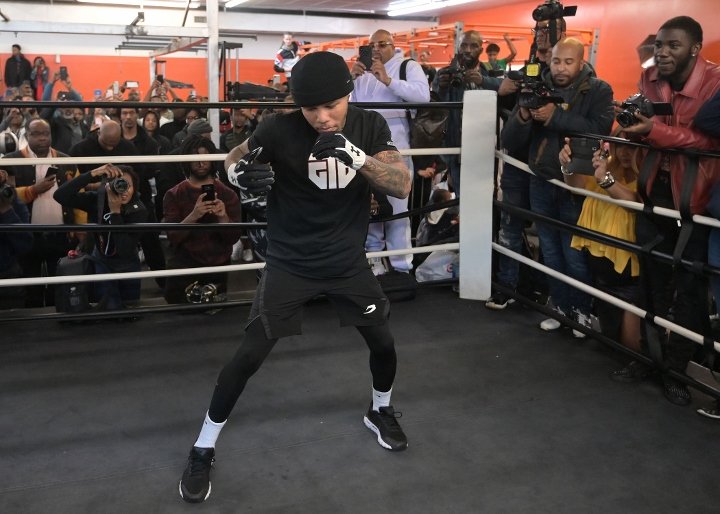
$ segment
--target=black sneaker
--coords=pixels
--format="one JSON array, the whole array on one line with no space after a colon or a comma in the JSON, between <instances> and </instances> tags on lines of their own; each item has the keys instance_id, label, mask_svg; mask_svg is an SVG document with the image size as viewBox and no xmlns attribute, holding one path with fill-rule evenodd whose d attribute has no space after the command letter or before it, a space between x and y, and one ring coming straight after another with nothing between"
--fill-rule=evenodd
<instances>
[{"instance_id":1,"label":"black sneaker","mask_svg":"<svg viewBox=\"0 0 720 514\"><path fill-rule=\"evenodd\" d=\"M502 310L515 301L514 299L500 292L495 292L486 302L484 307L494 310Z\"/></svg>"},{"instance_id":2,"label":"black sneaker","mask_svg":"<svg viewBox=\"0 0 720 514\"><path fill-rule=\"evenodd\" d=\"M629 383L641 381L648 377L653 372L652 368L641 362L633 360L625 367L619 370L613 371L609 374L611 379L618 382Z\"/></svg>"},{"instance_id":3,"label":"black sneaker","mask_svg":"<svg viewBox=\"0 0 720 514\"><path fill-rule=\"evenodd\" d=\"M205 501L209 496L211 491L210 470L214 462L214 448L205 448L193 447L190 452L187 465L179 484L179 491L181 496L186 502L197 503Z\"/></svg>"},{"instance_id":4,"label":"black sneaker","mask_svg":"<svg viewBox=\"0 0 720 514\"><path fill-rule=\"evenodd\" d=\"M720 400L716 400L714 404L703 407L697 409L697 413L703 416L711 418L720 420Z\"/></svg>"},{"instance_id":5,"label":"black sneaker","mask_svg":"<svg viewBox=\"0 0 720 514\"><path fill-rule=\"evenodd\" d=\"M673 404L681 406L685 406L691 403L691 395L689 390L686 385L668 376L663 376L662 380L663 382L663 388L664 396Z\"/></svg>"},{"instance_id":6,"label":"black sneaker","mask_svg":"<svg viewBox=\"0 0 720 514\"><path fill-rule=\"evenodd\" d=\"M380 407L378 412L373 410L371 406L364 418L365 425L377 435L378 443L383 447L392 451L401 451L407 449L407 439L397 420L403 414L399 412L395 412L392 406L384 407Z\"/></svg>"}]
</instances>

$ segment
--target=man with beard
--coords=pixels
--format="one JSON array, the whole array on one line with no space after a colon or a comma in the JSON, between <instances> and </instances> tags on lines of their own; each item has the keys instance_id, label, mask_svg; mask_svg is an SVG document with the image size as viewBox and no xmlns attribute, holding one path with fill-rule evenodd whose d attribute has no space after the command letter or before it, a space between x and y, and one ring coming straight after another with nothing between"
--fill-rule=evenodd
<instances>
[{"instance_id":1,"label":"man with beard","mask_svg":"<svg viewBox=\"0 0 720 514\"><path fill-rule=\"evenodd\" d=\"M371 35L369 44L372 48L372 65L368 70L362 62L356 61L351 70L355 82L351 100L355 102L406 102L417 103L430 101L430 92L426 78L421 66L413 60L407 60L404 76L401 80L401 69L405 60L402 50L396 49L391 33L386 30L377 30ZM377 222L369 224L366 251L397 250L411 247L411 225L408 217L381 223ZM410 128L405 109L378 109L378 111L386 120L390 128L394 145L399 149L410 149ZM412 255L389 256L390 263L393 270L408 273L412 267ZM406 212L408 208L408 199L389 197L388 201L392 207L392 215ZM374 275L381 275L387 271L381 258L371 258ZM412 159L406 156L405 161L412 177L413 166Z\"/></svg>"},{"instance_id":2,"label":"man with beard","mask_svg":"<svg viewBox=\"0 0 720 514\"><path fill-rule=\"evenodd\" d=\"M432 90L438 94L440 102L462 102L465 90L487 89L497 91L498 95L502 96L513 93L517 88L513 81L500 78L490 77L487 70L481 64L479 58L483 49L482 45L483 39L479 31L472 30L464 33L455 56L450 65L439 70L432 84ZM461 143L462 110L450 108L444 146L449 147L459 147ZM460 160L458 155L443 156L447 161L450 174L451 186L458 196L460 191Z\"/></svg>"},{"instance_id":3,"label":"man with beard","mask_svg":"<svg viewBox=\"0 0 720 514\"><path fill-rule=\"evenodd\" d=\"M227 153L250 137L254 129L253 121L255 117L254 109L237 107L232 109L231 115L232 129L221 136L220 141L220 150Z\"/></svg>"},{"instance_id":4,"label":"man with beard","mask_svg":"<svg viewBox=\"0 0 720 514\"><path fill-rule=\"evenodd\" d=\"M166 193L163 200L164 222L189 224L194 223L228 223L240 221L240 203L236 193L217 179L212 161L194 161L181 163L186 179L175 186ZM229 265L233 246L240 236L240 231L232 230L210 231L183 230L167 232L170 248L167 263L168 269ZM183 303L187 301L186 288L195 282L199 284L213 284L218 295L225 293L227 284L227 273L191 275L168 277L165 289L165 297L168 303ZM212 141L200 135L190 135L182 145L188 154L212 154L217 152Z\"/></svg>"},{"instance_id":5,"label":"man with beard","mask_svg":"<svg viewBox=\"0 0 720 514\"><path fill-rule=\"evenodd\" d=\"M656 149L647 154L639 180L638 190L645 204L688 211L692 214L705 214L713 185L720 181L720 160L712 158L699 158L696 177L687 179L690 159L684 155L655 151L670 148L687 148L717 150L720 146L720 139L694 128L693 119L702 106L720 90L720 68L699 55L702 47L703 33L699 22L687 16L679 16L666 21L657 32L654 48L655 64L642 72L639 86L640 92L653 102L672 103L673 115L648 118L636 112L637 123L624 129L626 133L635 135ZM684 268L643 258L641 275L646 278L646 309L665 318L672 311L674 322L700 334L709 334L707 278ZM669 334L653 325L645 324L644 338L650 349L662 347L662 362L657 363L664 369L684 373L695 350L695 343L673 332ZM653 248L667 254L673 254L682 231L676 220L644 213L636 218L637 244L644 245L661 236L663 240ZM708 226L695 224L681 256L691 261L704 262L707 258ZM688 405L691 401L690 392L684 384L663 373L664 396L676 405ZM628 367L613 373L630 381L647 377L647 368L632 362ZM682 201L683 184L689 180L693 183L691 195ZM689 221L683 220L683 228L691 226Z\"/></svg>"},{"instance_id":6,"label":"man with beard","mask_svg":"<svg viewBox=\"0 0 720 514\"><path fill-rule=\"evenodd\" d=\"M20 200L26 204L30 213L30 223L38 225L80 224L86 222L87 216L81 211L76 211L57 202L53 197L54 192L66 182L77 175L77 169L75 165L63 164L52 166L45 164L24 164L4 167L14 177L17 195ZM55 276L58 260L77 245L78 241L74 233L52 232L33 232L33 249L19 259L25 277L40 277L44 266L48 276ZM67 157L67 155L52 148L51 131L49 124L43 119L34 119L27 125L27 147L6 155L5 158L26 158ZM27 286L26 307L39 307L54 305L54 285L49 285Z\"/></svg>"},{"instance_id":7,"label":"man with beard","mask_svg":"<svg viewBox=\"0 0 720 514\"><path fill-rule=\"evenodd\" d=\"M565 134L576 133L609 134L613 123L612 90L607 83L594 77L590 69L584 62L584 47L581 41L568 37L553 46L550 66L540 75L544 85L563 100L562 105L551 102L531 110L517 105L511 114L501 134L503 146L512 156L527 152L529 166L535 175L530 177L529 200L532 211L572 225L576 224L582 209L583 199L549 182L552 178L562 180L559 153ZM584 253L570 247L571 234L539 222L537 228L545 265L586 284L591 280ZM590 327L590 296L556 279L550 279L549 283L553 306L559 315L573 318L579 324ZM548 331L558 330L563 325L553 317L540 323L540 329ZM586 337L582 331L573 330L573 335L578 338Z\"/></svg>"}]
</instances>

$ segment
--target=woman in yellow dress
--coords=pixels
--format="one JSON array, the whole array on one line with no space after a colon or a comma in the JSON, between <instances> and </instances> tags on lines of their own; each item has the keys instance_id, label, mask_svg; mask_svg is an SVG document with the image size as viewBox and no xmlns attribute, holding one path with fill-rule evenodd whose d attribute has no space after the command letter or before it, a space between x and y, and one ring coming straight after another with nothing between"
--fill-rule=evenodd
<instances>
[{"instance_id":1,"label":"woman in yellow dress","mask_svg":"<svg viewBox=\"0 0 720 514\"><path fill-rule=\"evenodd\" d=\"M607 151L602 144L592 157L593 174L570 173L567 169L572 157L568 137L559 157L564 179L568 185L606 195L618 200L640 201L637 191L637 150L629 145L612 143ZM637 303L639 290L638 280L640 268L637 254L576 235L572 238L571 247L588 252L588 262L596 288L632 303ZM635 211L591 197L586 197L577 225L631 242L635 242ZM637 352L641 353L641 322L640 317L598 300L596 310L603 333ZM648 370L641 364L634 361L627 367L611 374L611 378L622 381L633 381L646 375ZM622 135L618 130L614 135Z\"/></svg>"}]
</instances>

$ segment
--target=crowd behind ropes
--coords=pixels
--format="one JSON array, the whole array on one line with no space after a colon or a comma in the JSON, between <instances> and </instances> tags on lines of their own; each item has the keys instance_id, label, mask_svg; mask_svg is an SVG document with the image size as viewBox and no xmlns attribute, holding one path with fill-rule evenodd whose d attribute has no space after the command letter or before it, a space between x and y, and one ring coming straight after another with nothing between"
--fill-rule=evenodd
<instances>
[{"instance_id":1,"label":"crowd behind ropes","mask_svg":"<svg viewBox=\"0 0 720 514\"><path fill-rule=\"evenodd\" d=\"M427 53L412 61L394 43L392 33L381 29L371 35L367 59L354 59L350 67L354 82L351 102L395 102L462 101L465 91L483 89L497 91L501 126L499 145L506 154L530 165L532 175L505 162L497 176L497 196L503 203L690 261L720 268L720 229L686 221L693 213L720 219L720 160L711 156L691 157L669 149L720 150L720 67L704 58L702 25L688 16L675 16L657 29L652 64L638 70L638 97L616 99L611 85L589 65L583 42L565 35L570 18L547 19L536 22L530 58L538 63L540 74L507 70L517 53L510 38L486 46L479 31L463 32L451 62L438 70L426 63ZM34 100L82 100L67 72L52 72L38 55L31 64L16 44L5 65L5 100L21 100L29 106L4 108L0 125L0 151L5 157L106 156L105 165L0 165L0 224L28 223L46 225L94 223L114 225L160 221L174 223L223 223L265 220L266 195L250 195L229 183L221 160L115 165L114 156L145 155L223 154L247 140L264 119L293 112L291 67L299 59L297 43L287 33L273 65L288 81L270 80L268 85L289 90L286 109L235 108L221 113L220 146L214 145L203 97L179 94L167 81L155 81L143 99L135 89L109 86L103 99L118 100L114 108L33 108ZM548 267L717 341L720 275L656 259L516 215L516 211L497 209L497 243L511 250L530 255ZM68 252L89 255L95 273L201 267L264 260L265 235L262 229L147 232L113 231L102 232L7 232L0 235L0 278L52 276ZM552 278L533 273L513 259L499 255L493 281L499 285L485 305L498 311L513 307L512 290L551 306L557 314L539 323L539 329L578 338L587 337L580 327L594 328L640 354L661 354L652 367L634 359L609 375L614 380L628 383L656 377L667 400L679 405L691 404L691 391L667 372L685 373L690 360L705 362L711 352L680 335L643 322L639 317ZM441 203L461 196L461 163L458 155L406 157L416 190L409 201L372 193L366 250L376 252L458 240L458 208L443 208L423 215L420 220L379 220L424 204ZM168 303L194 302L207 295L222 299L227 293L228 276L222 273L156 280ZM139 303L140 280L98 282L92 296L101 308L119 309ZM405 255L367 261L376 276L396 273L433 277L434 254L421 258ZM0 308L48 307L56 300L53 286L0 288ZM645 211L636 211L559 187L552 179L611 198L682 211L685 219L681 222ZM411 123L404 109L380 109L398 149L411 148ZM463 111L450 109L442 146L460 146ZM123 101L197 101L197 107L141 109L123 106ZM579 133L613 136L645 145L571 137ZM700 413L720 420L717 404L700 409ZM472 173L472 163L463 163L463 174ZM538 245L527 243L535 234Z\"/></svg>"}]
</instances>

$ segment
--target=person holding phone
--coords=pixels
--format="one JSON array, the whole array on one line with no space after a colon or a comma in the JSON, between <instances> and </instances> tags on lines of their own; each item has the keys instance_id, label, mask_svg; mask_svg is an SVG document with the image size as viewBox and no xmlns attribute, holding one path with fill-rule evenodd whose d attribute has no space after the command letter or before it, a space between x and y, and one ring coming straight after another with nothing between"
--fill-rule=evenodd
<instances>
[{"instance_id":1,"label":"person holding phone","mask_svg":"<svg viewBox=\"0 0 720 514\"><path fill-rule=\"evenodd\" d=\"M350 99L355 102L430 102L430 89L424 72L420 64L413 60L406 61L401 50L395 48L392 35L387 30L378 30L371 35L369 45L361 50L361 60L355 62L351 70L356 85ZM411 247L411 225L408 217L386 222L370 223L365 250L374 251L402 249ZM398 149L410 149L410 126L405 109L379 109L378 112L385 118L391 131L393 142ZM412 254L389 257L391 268L400 272L408 273L412 268ZM393 215L407 211L408 199L389 197L388 199L393 208ZM372 258L373 273L381 275L388 271L380 258ZM413 173L413 165L411 157L405 157L405 162L411 178ZM369 48L371 60L368 67L367 56ZM401 69L404 65L405 73L401 79Z\"/></svg>"},{"instance_id":2,"label":"person holding phone","mask_svg":"<svg viewBox=\"0 0 720 514\"><path fill-rule=\"evenodd\" d=\"M565 144L558 155L565 183L619 200L640 201L637 191L637 180L639 173L637 165L638 148L620 143L599 144L599 149L594 152L591 161L583 163L585 167L573 172L570 165L573 161L572 142L570 138L565 138ZM578 235L573 235L570 246L585 253L594 286L616 297L631 303L638 303L640 266L637 254ZM636 241L635 230L635 211L591 197L586 197L576 225L631 242ZM596 307L602 333L620 342L635 352L641 352L640 335L640 317L598 300ZM634 361L628 368L611 372L610 377L617 381L630 381L632 373L649 372L641 363ZM623 137L624 133L616 129L612 136Z\"/></svg>"},{"instance_id":3,"label":"person holding phone","mask_svg":"<svg viewBox=\"0 0 720 514\"><path fill-rule=\"evenodd\" d=\"M77 175L78 171L75 165L60 164L56 165L25 165L3 166L14 179L18 198L28 206L30 217L30 223L45 225L76 224L86 223L87 218L86 213L62 206L54 199L53 194L60 186ZM44 267L47 271L48 276L55 276L58 259L66 255L69 250L75 248L79 242L77 234L56 232L33 232L34 242L31 251L21 257L19 261L25 277L39 277ZM68 157L52 147L51 128L48 122L38 118L30 121L27 128L27 147L8 154L4 158L23 158ZM54 305L54 286L49 285L27 287L26 307L40 307Z\"/></svg>"},{"instance_id":4,"label":"person holding phone","mask_svg":"<svg viewBox=\"0 0 720 514\"><path fill-rule=\"evenodd\" d=\"M186 179L166 192L163 199L164 222L189 224L194 223L222 223L239 222L241 213L238 195L234 191L217 179L212 161L194 161L182 163L182 169ZM240 230L202 231L171 231L167 232L170 247L166 257L168 269L188 268L226 265L230 264L233 244L239 240ZM227 286L227 273L208 274L168 277L165 286L165 298L168 303L184 303L190 301L185 290L195 282L202 284L213 284L216 291L220 294L225 294ZM216 147L212 141L199 135L190 135L182 145L188 154L216 154Z\"/></svg>"}]
</instances>

